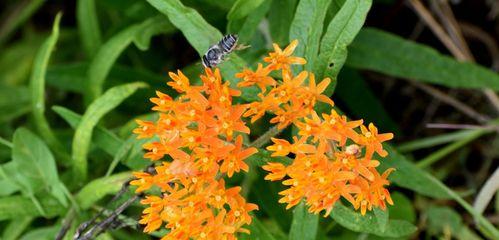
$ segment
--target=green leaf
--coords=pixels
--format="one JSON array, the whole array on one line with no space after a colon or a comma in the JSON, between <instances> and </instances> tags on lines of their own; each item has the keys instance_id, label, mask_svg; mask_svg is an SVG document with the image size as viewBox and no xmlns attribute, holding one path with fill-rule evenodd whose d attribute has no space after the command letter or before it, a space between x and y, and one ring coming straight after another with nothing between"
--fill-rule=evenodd
<instances>
[{"instance_id":1,"label":"green leaf","mask_svg":"<svg viewBox=\"0 0 499 240\"><path fill-rule=\"evenodd\" d=\"M290 41L297 39L299 44L294 52L295 57L296 56L304 57L307 61L305 67L306 71L314 69L314 63L319 51L319 45L324 25L323 23L329 6L332 0L301 0L298 4L294 18L291 24L289 36ZM298 71L304 70L302 66L297 66Z\"/></svg>"},{"instance_id":2,"label":"green leaf","mask_svg":"<svg viewBox=\"0 0 499 240\"><path fill-rule=\"evenodd\" d=\"M5 228L3 232L2 237L1 239L6 240L15 240L19 238L19 237L24 231L31 223L33 221L33 217L21 217L10 221L8 225Z\"/></svg>"},{"instance_id":3,"label":"green leaf","mask_svg":"<svg viewBox=\"0 0 499 240\"><path fill-rule=\"evenodd\" d=\"M90 100L94 100L102 94L105 80L115 62L122 52L133 42L134 42L143 50L148 47L146 41L151 39L146 39L145 36L151 37L153 33L158 33L158 26L163 26L163 32L173 30L170 28L164 28L169 23L165 18L161 16L149 18L141 23L132 25L110 38L108 41L103 44L92 60L89 67L87 75L88 76L87 87L88 92L86 97Z\"/></svg>"},{"instance_id":4,"label":"green leaf","mask_svg":"<svg viewBox=\"0 0 499 240\"><path fill-rule=\"evenodd\" d=\"M245 17L251 13L261 5L264 1L265 0L237 0L233 5L229 12L226 19L231 20L240 19Z\"/></svg>"},{"instance_id":5,"label":"green leaf","mask_svg":"<svg viewBox=\"0 0 499 240\"><path fill-rule=\"evenodd\" d=\"M356 68L377 71L392 76L406 78L428 83L431 83L453 88L467 88L478 89L489 88L495 90L499 90L499 75L481 66L471 63L459 62L452 58L441 54L429 47L402 38L396 35L372 28L367 28L362 30L350 48L350 55L347 62L348 65Z\"/></svg>"},{"instance_id":6,"label":"green leaf","mask_svg":"<svg viewBox=\"0 0 499 240\"><path fill-rule=\"evenodd\" d=\"M16 87L0 84L0 112L2 113L0 116L0 121L8 121L14 118L27 113L31 110L30 105L31 100L30 98L29 89L23 86Z\"/></svg>"},{"instance_id":7,"label":"green leaf","mask_svg":"<svg viewBox=\"0 0 499 240\"><path fill-rule=\"evenodd\" d=\"M96 53L102 43L100 30L97 13L95 5L95 0L78 0L76 10L76 16L80 38L83 44L85 50L85 54L89 57L93 57Z\"/></svg>"},{"instance_id":8,"label":"green leaf","mask_svg":"<svg viewBox=\"0 0 499 240\"><path fill-rule=\"evenodd\" d=\"M1 179L0 177L0 197L7 196L11 195L11 194L20 190L18 186L10 181L5 179ZM1 177L1 173L0 175Z\"/></svg>"},{"instance_id":9,"label":"green leaf","mask_svg":"<svg viewBox=\"0 0 499 240\"><path fill-rule=\"evenodd\" d=\"M386 226L386 230L380 229L379 224L376 217L370 212L366 213L364 216L357 212L339 203L337 203L334 207L331 214L332 218L339 224L344 227L350 230L357 232L368 233L383 237L390 237L394 238L407 236L415 232L417 228L409 222L401 220L389 220Z\"/></svg>"},{"instance_id":10,"label":"green leaf","mask_svg":"<svg viewBox=\"0 0 499 240\"><path fill-rule=\"evenodd\" d=\"M17 40L14 43L10 44L8 48L2 49L2 53L0 56L0 82L6 85L19 85L24 83L30 76L33 62L37 51L45 38L45 36L39 35L34 35L29 37ZM12 61L13 58L16 61Z\"/></svg>"},{"instance_id":11,"label":"green leaf","mask_svg":"<svg viewBox=\"0 0 499 240\"><path fill-rule=\"evenodd\" d=\"M461 140L468 137L474 133L474 130L461 130L455 132L447 133L425 138L420 138L413 141L408 142L401 144L397 147L397 150L402 153L410 152L426 148L433 147L438 145L456 141Z\"/></svg>"},{"instance_id":12,"label":"green leaf","mask_svg":"<svg viewBox=\"0 0 499 240\"><path fill-rule=\"evenodd\" d=\"M124 172L117 174L106 177L99 178L92 181L86 185L77 193L75 198L81 209L87 209L91 207L95 203L101 199L105 196L109 194L113 194L119 191L125 182L132 178L131 172Z\"/></svg>"},{"instance_id":13,"label":"green leaf","mask_svg":"<svg viewBox=\"0 0 499 240\"><path fill-rule=\"evenodd\" d=\"M314 240L316 237L318 227L319 219L319 215L310 213L308 212L307 207L304 202L299 203L293 210L293 218L289 235L289 240Z\"/></svg>"},{"instance_id":14,"label":"green leaf","mask_svg":"<svg viewBox=\"0 0 499 240\"><path fill-rule=\"evenodd\" d=\"M426 172L417 167L412 163L408 161L405 157L397 152L389 145L385 144L384 147L388 152L388 156L382 162L381 160L380 170L386 169L392 167L396 169L389 177L390 181L399 186L410 189L422 195L442 199L452 199L459 203L464 209L477 219L477 221L482 228L482 233L483 233L494 238L499 238L499 231L485 218L474 210L472 206L463 199L456 193L450 189L444 184Z\"/></svg>"},{"instance_id":15,"label":"green leaf","mask_svg":"<svg viewBox=\"0 0 499 240\"><path fill-rule=\"evenodd\" d=\"M188 41L198 53L201 57L208 50L211 45L220 41L223 36L219 31L208 23L198 12L191 8L185 7L179 0L146 0L159 11L167 16L173 25L177 27L181 31ZM229 60L220 65L221 72L226 80L230 82L233 87L237 85L238 80L234 76L236 73L241 71L246 65L243 59L242 59L234 53L231 53ZM255 86L255 88L247 88L242 91L242 98L248 101L258 100L257 96L258 90Z\"/></svg>"},{"instance_id":16,"label":"green leaf","mask_svg":"<svg viewBox=\"0 0 499 240\"><path fill-rule=\"evenodd\" d=\"M34 239L41 240L52 240L60 230L60 226L58 225L54 225L56 226L44 227L43 227L31 230L20 238L20 240L30 240Z\"/></svg>"},{"instance_id":17,"label":"green leaf","mask_svg":"<svg viewBox=\"0 0 499 240\"><path fill-rule=\"evenodd\" d=\"M127 140L123 142L116 152L112 161L107 171L105 176L109 176L114 170L118 163L122 161L134 146L137 141L136 136L134 135L130 135Z\"/></svg>"},{"instance_id":18,"label":"green leaf","mask_svg":"<svg viewBox=\"0 0 499 240\"><path fill-rule=\"evenodd\" d=\"M31 105L36 127L41 135L47 142L50 146L54 147L58 151L63 151L61 146L50 127L48 122L44 115L45 109L45 76L51 53L54 49L59 35L59 24L62 14L58 13L53 23L52 33L48 39L46 39L37 53L33 65L34 67L32 73L30 82L31 100Z\"/></svg>"},{"instance_id":19,"label":"green leaf","mask_svg":"<svg viewBox=\"0 0 499 240\"><path fill-rule=\"evenodd\" d=\"M13 175L13 179L20 187L21 191L25 193L26 196L32 196L39 191L44 190L48 192L58 200L63 206L67 206L67 200L65 196L66 191L64 184L60 182L54 157L48 148L42 140L28 130L23 128L18 128L14 134L13 140L12 163L15 169L18 174ZM6 175L11 174L9 170Z\"/></svg>"},{"instance_id":20,"label":"green leaf","mask_svg":"<svg viewBox=\"0 0 499 240\"><path fill-rule=\"evenodd\" d=\"M449 232L454 236L456 236L462 226L462 221L460 215L448 207L443 207L431 206L426 210L428 222L428 230L431 234L436 235L440 233Z\"/></svg>"},{"instance_id":21,"label":"green leaf","mask_svg":"<svg viewBox=\"0 0 499 240\"><path fill-rule=\"evenodd\" d=\"M270 32L273 42L278 44L279 46L283 46L289 43L289 33L291 24L293 20L294 14L298 0L273 0L269 13L268 17L269 27Z\"/></svg>"},{"instance_id":22,"label":"green leaf","mask_svg":"<svg viewBox=\"0 0 499 240\"><path fill-rule=\"evenodd\" d=\"M389 211L390 215L390 218L393 219L405 220L409 222L414 224L416 220L416 212L413 205L412 201L407 197L401 193L399 192L392 192L391 197L394 203L393 205L388 205L387 207Z\"/></svg>"},{"instance_id":23,"label":"green leaf","mask_svg":"<svg viewBox=\"0 0 499 240\"><path fill-rule=\"evenodd\" d=\"M97 126L95 129L95 133L93 137L93 141L95 145L103 150L107 153L113 156L118 153L120 147L123 143L123 140L122 140L112 132L101 126ZM53 106L52 108L54 112L55 112L60 116L75 130L80 123L82 116L70 110L60 106Z\"/></svg>"},{"instance_id":24,"label":"green leaf","mask_svg":"<svg viewBox=\"0 0 499 240\"><path fill-rule=\"evenodd\" d=\"M72 155L74 176L77 181L84 181L87 176L87 155L92 137L92 133L94 128L102 117L117 106L124 100L132 94L138 89L146 86L145 83L137 83L126 84L114 87L110 89L100 97L90 104L82 118L75 132L72 145Z\"/></svg>"},{"instance_id":25,"label":"green leaf","mask_svg":"<svg viewBox=\"0 0 499 240\"><path fill-rule=\"evenodd\" d=\"M347 58L348 53L347 48L356 36L363 25L369 10L372 4L372 0L353 0L345 2L339 11L330 22L320 44L320 51L317 63L314 68L317 76L319 80L328 77L332 78L333 84L329 85L325 92L326 95L330 95L333 93L337 77Z\"/></svg>"}]
</instances>

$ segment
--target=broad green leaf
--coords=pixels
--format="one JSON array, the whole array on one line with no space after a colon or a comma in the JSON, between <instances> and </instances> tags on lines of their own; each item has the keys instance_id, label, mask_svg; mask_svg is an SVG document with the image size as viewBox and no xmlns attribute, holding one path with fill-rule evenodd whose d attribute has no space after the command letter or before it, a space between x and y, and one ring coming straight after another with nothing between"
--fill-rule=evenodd
<instances>
[{"instance_id":1,"label":"broad green leaf","mask_svg":"<svg viewBox=\"0 0 499 240\"><path fill-rule=\"evenodd\" d=\"M46 39L37 53L33 65L34 67L32 73L30 82L31 104L35 124L42 137L46 140L49 145L62 152L62 147L51 129L47 120L44 115L45 111L45 77L47 68L51 54L55 47L59 34L59 24L62 14L58 13L53 23L52 33L48 39Z\"/></svg>"},{"instance_id":2,"label":"broad green leaf","mask_svg":"<svg viewBox=\"0 0 499 240\"><path fill-rule=\"evenodd\" d=\"M96 126L95 133L93 137L93 141L95 145L103 150L112 156L118 153L120 147L124 142L112 132L100 126ZM53 106L52 108L54 112L55 112L60 116L74 129L80 124L82 116L70 110L63 107L57 106Z\"/></svg>"},{"instance_id":3,"label":"broad green leaf","mask_svg":"<svg viewBox=\"0 0 499 240\"><path fill-rule=\"evenodd\" d=\"M40 138L24 128L18 128L14 134L13 140L12 163L15 168L16 173L12 179L20 186L20 190L25 193L26 196L33 196L38 192L43 190L48 192L58 200L63 206L67 206L67 200L65 196L67 191L63 183L60 182L54 157L44 142ZM12 173L6 172L7 176Z\"/></svg>"},{"instance_id":4,"label":"broad green leaf","mask_svg":"<svg viewBox=\"0 0 499 240\"><path fill-rule=\"evenodd\" d=\"M75 198L81 209L87 209L99 200L105 196L109 194L113 194L119 191L125 182L132 178L131 172L123 172L121 173L93 180L86 185L77 193Z\"/></svg>"},{"instance_id":5,"label":"broad green leaf","mask_svg":"<svg viewBox=\"0 0 499 240\"><path fill-rule=\"evenodd\" d=\"M246 239L271 240L276 240L276 239L269 231L265 225L263 225L257 217L253 216L252 219L252 224L247 227L250 232L250 234L240 234L238 238L243 240Z\"/></svg>"},{"instance_id":6,"label":"broad green leaf","mask_svg":"<svg viewBox=\"0 0 499 240\"><path fill-rule=\"evenodd\" d=\"M389 180L397 185L414 191L422 195L442 199L452 199L459 203L461 206L475 218L480 226L483 233L493 238L499 238L499 231L485 218L474 210L472 206L463 199L456 193L450 189L444 184L434 177L417 167L412 163L407 160L404 156L397 152L390 146L385 144L384 147L388 152L388 156L382 161L381 160L380 170L392 167L396 169L390 176Z\"/></svg>"},{"instance_id":7,"label":"broad green leaf","mask_svg":"<svg viewBox=\"0 0 499 240\"><path fill-rule=\"evenodd\" d=\"M423 82L431 83L453 88L471 88L478 89L489 88L495 90L499 90L499 75L483 67L476 64L464 62L459 62L452 58L441 54L430 47L407 40L393 34L377 29L371 28L367 28L362 30L351 46L347 65L357 68L371 70L383 73L392 76L411 79Z\"/></svg>"},{"instance_id":8,"label":"broad green leaf","mask_svg":"<svg viewBox=\"0 0 499 240\"><path fill-rule=\"evenodd\" d=\"M2 179L1 173L0 176L0 197L7 196L11 195L11 194L16 192L19 191L19 187L11 182L11 181L4 179Z\"/></svg>"},{"instance_id":9,"label":"broad green leaf","mask_svg":"<svg viewBox=\"0 0 499 240\"><path fill-rule=\"evenodd\" d=\"M95 0L78 0L76 10L76 17L78 25L78 29L80 36L80 38L85 50L85 54L89 57L93 57L96 53L102 43L100 30L97 13L95 5Z\"/></svg>"},{"instance_id":10,"label":"broad green leaf","mask_svg":"<svg viewBox=\"0 0 499 240\"><path fill-rule=\"evenodd\" d=\"M291 24L293 20L294 14L298 0L273 0L269 13L268 17L269 27L270 34L273 42L278 44L279 46L283 46L289 43L289 33Z\"/></svg>"},{"instance_id":11,"label":"broad green leaf","mask_svg":"<svg viewBox=\"0 0 499 240\"><path fill-rule=\"evenodd\" d=\"M3 231L2 238L0 239L7 240L14 240L19 239L19 237L31 223L33 221L33 217L21 217L10 221Z\"/></svg>"},{"instance_id":12,"label":"broad green leaf","mask_svg":"<svg viewBox=\"0 0 499 240\"><path fill-rule=\"evenodd\" d=\"M243 18L247 16L260 6L264 1L265 0L237 0L233 5L228 14L227 17L228 20L232 20L239 19Z\"/></svg>"},{"instance_id":13,"label":"broad green leaf","mask_svg":"<svg viewBox=\"0 0 499 240\"><path fill-rule=\"evenodd\" d=\"M307 207L303 201L293 209L293 218L289 235L289 240L314 240L316 237L319 221L319 215L315 214L309 213Z\"/></svg>"},{"instance_id":14,"label":"broad green leaf","mask_svg":"<svg viewBox=\"0 0 499 240\"><path fill-rule=\"evenodd\" d=\"M326 77L332 78L333 82L328 87L325 92L326 95L330 95L333 93L338 75L346 60L348 54L347 47L353 40L363 25L369 10L372 4L372 0L353 0L345 2L339 11L330 22L320 44L320 51L317 62L314 67L316 75L319 80Z\"/></svg>"},{"instance_id":15,"label":"broad green leaf","mask_svg":"<svg viewBox=\"0 0 499 240\"><path fill-rule=\"evenodd\" d=\"M9 39L18 27L19 27L27 20L42 6L45 1L43 0L32 0L27 2L20 1L16 3L14 8L9 9L10 11L6 11L7 15L3 16L2 23L0 26L0 47Z\"/></svg>"},{"instance_id":16,"label":"broad green leaf","mask_svg":"<svg viewBox=\"0 0 499 240\"><path fill-rule=\"evenodd\" d=\"M104 94L90 104L82 118L80 123L76 129L72 144L72 155L74 176L77 181L84 181L87 176L87 155L92 137L92 133L94 128L102 117L117 106L124 100L132 94L138 89L147 86L141 82L126 84L114 87L105 92Z\"/></svg>"},{"instance_id":17,"label":"broad green leaf","mask_svg":"<svg viewBox=\"0 0 499 240\"><path fill-rule=\"evenodd\" d=\"M177 27L181 31L188 41L198 53L201 57L208 50L210 46L221 40L223 36L217 29L212 26L196 11L183 5L179 0L146 0L159 11L167 16L173 25ZM221 72L226 80L230 82L232 87L236 87L238 80L233 76L238 72L242 71L246 64L243 59L242 59L234 53L232 53L229 60L220 65ZM242 98L248 101L258 100L257 99L258 88L246 88L242 93Z\"/></svg>"},{"instance_id":18,"label":"broad green leaf","mask_svg":"<svg viewBox=\"0 0 499 240\"><path fill-rule=\"evenodd\" d=\"M38 208L33 202L30 198L22 196L9 196L0 198L0 220L13 219L18 219L21 217L37 217L42 216L41 212L36 208ZM49 197L45 196L40 198L40 206L44 209L45 213L44 217L49 218L60 215L65 213L66 208L62 207L60 203L56 199Z\"/></svg>"},{"instance_id":19,"label":"broad green leaf","mask_svg":"<svg viewBox=\"0 0 499 240\"><path fill-rule=\"evenodd\" d=\"M383 237L390 237L395 238L407 236L415 232L417 228L409 222L401 220L389 220L384 231L380 228L375 216L370 212L366 213L364 216L357 212L339 203L337 203L334 207L331 214L332 218L339 224L344 227L350 230L357 232L368 233Z\"/></svg>"},{"instance_id":20,"label":"broad green leaf","mask_svg":"<svg viewBox=\"0 0 499 240\"><path fill-rule=\"evenodd\" d=\"M112 37L100 47L94 58L92 60L89 67L87 75L88 76L87 87L88 92L87 97L90 100L94 100L102 94L104 86L104 83L112 67L117 59L121 54L132 42L136 42L140 49L144 50L149 45L145 42L150 39L143 38L146 36L153 36L150 34L158 33L158 26L164 26L163 32L172 30L166 27L169 23L165 18L161 16L149 18L141 23L135 24L128 27Z\"/></svg>"},{"instance_id":21,"label":"broad green leaf","mask_svg":"<svg viewBox=\"0 0 499 240\"><path fill-rule=\"evenodd\" d=\"M290 29L289 37L290 41L297 39L299 44L294 52L295 56L303 57L307 60L307 64L304 66L305 70L310 70L314 69L314 63L319 51L319 45L324 25L323 23L329 6L332 0L300 0L297 7ZM296 66L299 71L303 70L303 66Z\"/></svg>"}]
</instances>

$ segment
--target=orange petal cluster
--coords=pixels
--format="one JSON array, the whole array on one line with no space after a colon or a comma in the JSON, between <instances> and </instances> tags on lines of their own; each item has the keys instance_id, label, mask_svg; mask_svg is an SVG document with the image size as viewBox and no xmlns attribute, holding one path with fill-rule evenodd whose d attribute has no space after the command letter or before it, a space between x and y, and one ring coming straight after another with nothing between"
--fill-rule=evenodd
<instances>
[{"instance_id":1,"label":"orange petal cluster","mask_svg":"<svg viewBox=\"0 0 499 240\"><path fill-rule=\"evenodd\" d=\"M229 178L235 173L249 170L244 160L258 151L254 148L243 147L243 134L249 134L250 130L241 119L248 106L233 104L232 97L239 96L240 92L230 88L228 82L223 82L219 70L205 69L205 74L200 76L203 83L201 86L191 86L189 80L181 71L169 74L172 81L166 83L181 94L175 99L158 91L156 97L150 100L156 105L152 108L160 114L156 122L136 120L139 126L133 131L140 138L152 138L152 141L143 146L146 151L144 157L153 161L166 160L155 166L153 173L143 172L134 172L135 179L130 184L138 187L135 191L142 192L152 188L161 190L161 195L148 195L140 202L147 206L139 223L146 225L144 231L150 233L164 225L170 232L161 239L235 239L237 232L250 232L243 226L251 223L250 212L259 208L255 204L247 203L240 193L241 187L226 188L222 177L226 174Z\"/></svg>"},{"instance_id":2,"label":"orange petal cluster","mask_svg":"<svg viewBox=\"0 0 499 240\"><path fill-rule=\"evenodd\" d=\"M393 204L390 194L385 187L390 184L386 177L395 169L389 169L380 175L376 169L380 162L373 157L375 152L381 157L385 157L388 153L383 149L382 142L393 139L393 134L389 133L380 134L372 123L365 127L362 120L349 121L346 116L338 114L333 108L329 114L319 114L313 109L318 101L334 106L333 101L323 93L331 81L328 77L317 84L313 73L303 71L293 76L291 69L291 64L304 64L306 60L291 55L298 44L296 40L283 50L274 44L275 51L263 60L269 64L265 66L259 65L256 71L246 69L237 75L242 81L238 86L244 87L256 85L262 90L259 95L260 101L251 103L244 116L251 117L252 122L256 121L266 113L271 113L276 116L269 121L277 124L278 128L282 129L292 124L297 127L299 136L293 138L292 143L282 139L272 138L273 145L266 147L275 156L293 156L292 162L287 166L281 163L270 162L262 168L269 172L265 179L273 181L281 180L288 188L279 194L284 196L280 199L280 203L287 203L287 209L297 204L303 199L309 207L309 212L318 213L324 210L327 217L335 204L342 196L364 215L366 211L378 207L382 209L386 209L386 203ZM270 77L273 72L280 70L282 81L277 81ZM309 84L304 84L307 77Z\"/></svg>"}]
</instances>

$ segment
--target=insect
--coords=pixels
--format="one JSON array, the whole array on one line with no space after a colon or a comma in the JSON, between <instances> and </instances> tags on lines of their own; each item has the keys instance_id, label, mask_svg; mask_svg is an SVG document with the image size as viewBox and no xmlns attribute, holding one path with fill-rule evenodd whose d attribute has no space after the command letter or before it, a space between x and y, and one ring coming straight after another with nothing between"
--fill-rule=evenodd
<instances>
[{"instance_id":1,"label":"insect","mask_svg":"<svg viewBox=\"0 0 499 240\"><path fill-rule=\"evenodd\" d=\"M211 46L202 58L202 63L204 67L210 68L214 67L219 64L224 60L226 56L236 49L237 42L238 40L238 36L234 34L228 34L223 37L218 43Z\"/></svg>"}]
</instances>

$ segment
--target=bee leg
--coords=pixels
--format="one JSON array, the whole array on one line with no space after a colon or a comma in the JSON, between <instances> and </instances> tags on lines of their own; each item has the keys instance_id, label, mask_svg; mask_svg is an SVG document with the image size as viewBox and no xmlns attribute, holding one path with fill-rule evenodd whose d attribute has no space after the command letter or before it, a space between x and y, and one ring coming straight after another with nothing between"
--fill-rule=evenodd
<instances>
[{"instance_id":1,"label":"bee leg","mask_svg":"<svg viewBox=\"0 0 499 240\"><path fill-rule=\"evenodd\" d=\"M235 48L236 51L243 50L247 48L249 48L252 46L250 45L238 44Z\"/></svg>"}]
</instances>

